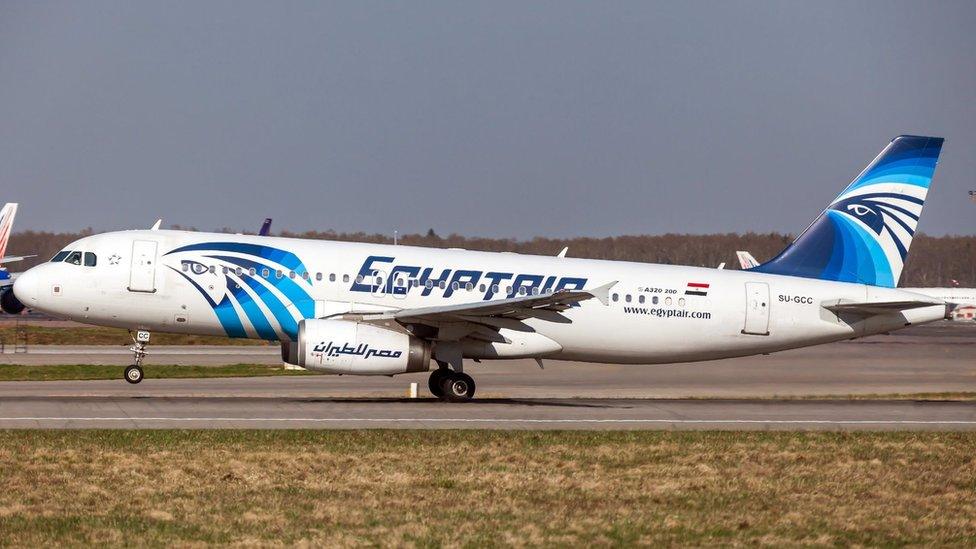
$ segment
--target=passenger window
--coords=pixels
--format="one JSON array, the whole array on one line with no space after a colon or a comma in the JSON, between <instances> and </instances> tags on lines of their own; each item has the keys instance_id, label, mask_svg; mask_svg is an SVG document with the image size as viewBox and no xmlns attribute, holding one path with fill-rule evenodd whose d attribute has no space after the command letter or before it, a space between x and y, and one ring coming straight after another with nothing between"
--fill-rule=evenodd
<instances>
[{"instance_id":1,"label":"passenger window","mask_svg":"<svg viewBox=\"0 0 976 549\"><path fill-rule=\"evenodd\" d=\"M640 295L638 298L638 302L641 304L644 304L645 302L645 297L644 295Z\"/></svg>"},{"instance_id":2,"label":"passenger window","mask_svg":"<svg viewBox=\"0 0 976 549\"><path fill-rule=\"evenodd\" d=\"M216 270L215 266L211 266L209 267L209 271L211 274L215 274Z\"/></svg>"},{"instance_id":3,"label":"passenger window","mask_svg":"<svg viewBox=\"0 0 976 549\"><path fill-rule=\"evenodd\" d=\"M185 262L182 265L182 271L184 272L188 272L189 270L189 264Z\"/></svg>"},{"instance_id":4,"label":"passenger window","mask_svg":"<svg viewBox=\"0 0 976 549\"><path fill-rule=\"evenodd\" d=\"M492 293L495 294L499 293L500 288L499 287L497 284L495 284L491 286L492 290Z\"/></svg>"},{"instance_id":5,"label":"passenger window","mask_svg":"<svg viewBox=\"0 0 976 549\"><path fill-rule=\"evenodd\" d=\"M485 284L481 284L480 286L479 284L479 292L484 293L486 292L486 286Z\"/></svg>"},{"instance_id":6,"label":"passenger window","mask_svg":"<svg viewBox=\"0 0 976 549\"><path fill-rule=\"evenodd\" d=\"M74 251L69 254L64 262L76 265L81 265L82 259L82 252L78 251Z\"/></svg>"},{"instance_id":7,"label":"passenger window","mask_svg":"<svg viewBox=\"0 0 976 549\"><path fill-rule=\"evenodd\" d=\"M283 274L281 270L276 270L275 275L277 279L281 279L283 276Z\"/></svg>"},{"instance_id":8,"label":"passenger window","mask_svg":"<svg viewBox=\"0 0 976 549\"><path fill-rule=\"evenodd\" d=\"M678 301L678 305L682 307L684 307L686 302L685 299L686 298L679 298Z\"/></svg>"},{"instance_id":9,"label":"passenger window","mask_svg":"<svg viewBox=\"0 0 976 549\"><path fill-rule=\"evenodd\" d=\"M296 276L296 275L295 271L290 271L289 273L289 277L290 279L294 279Z\"/></svg>"},{"instance_id":10,"label":"passenger window","mask_svg":"<svg viewBox=\"0 0 976 549\"><path fill-rule=\"evenodd\" d=\"M335 282L336 280L336 275L333 273L332 272L329 276L329 281L331 282Z\"/></svg>"},{"instance_id":11,"label":"passenger window","mask_svg":"<svg viewBox=\"0 0 976 549\"><path fill-rule=\"evenodd\" d=\"M254 268L250 268L249 271L249 275L253 277L254 276L256 275L256 269Z\"/></svg>"},{"instance_id":12,"label":"passenger window","mask_svg":"<svg viewBox=\"0 0 976 549\"><path fill-rule=\"evenodd\" d=\"M350 279L349 275L348 274L344 274L342 278L342 280L344 283L348 283Z\"/></svg>"},{"instance_id":13,"label":"passenger window","mask_svg":"<svg viewBox=\"0 0 976 549\"><path fill-rule=\"evenodd\" d=\"M659 299L658 296L653 296L652 299L652 304L656 305L659 303Z\"/></svg>"},{"instance_id":14,"label":"passenger window","mask_svg":"<svg viewBox=\"0 0 976 549\"><path fill-rule=\"evenodd\" d=\"M626 294L625 297L625 302L629 303L632 301L632 297L631 294Z\"/></svg>"},{"instance_id":15,"label":"passenger window","mask_svg":"<svg viewBox=\"0 0 976 549\"><path fill-rule=\"evenodd\" d=\"M362 275L357 275L356 279L355 279L357 284L361 284L363 282L364 278Z\"/></svg>"},{"instance_id":16,"label":"passenger window","mask_svg":"<svg viewBox=\"0 0 976 549\"><path fill-rule=\"evenodd\" d=\"M267 268L263 268L262 271L262 277L267 278L270 276L270 270Z\"/></svg>"},{"instance_id":17,"label":"passenger window","mask_svg":"<svg viewBox=\"0 0 976 549\"><path fill-rule=\"evenodd\" d=\"M316 273L316 277L315 277L317 281L321 281L323 279L323 275L321 272L317 272L319 273Z\"/></svg>"},{"instance_id":18,"label":"passenger window","mask_svg":"<svg viewBox=\"0 0 976 549\"><path fill-rule=\"evenodd\" d=\"M474 285L470 282L469 282L465 284L465 288L468 292L469 291L473 290Z\"/></svg>"},{"instance_id":19,"label":"passenger window","mask_svg":"<svg viewBox=\"0 0 976 549\"><path fill-rule=\"evenodd\" d=\"M222 268L222 274L227 275L229 271L228 267L224 266Z\"/></svg>"},{"instance_id":20,"label":"passenger window","mask_svg":"<svg viewBox=\"0 0 976 549\"><path fill-rule=\"evenodd\" d=\"M617 302L619 300L619 296L617 293L613 293L611 298L613 302Z\"/></svg>"},{"instance_id":21,"label":"passenger window","mask_svg":"<svg viewBox=\"0 0 976 549\"><path fill-rule=\"evenodd\" d=\"M59 251L51 260L51 262L60 262L64 260L71 252L69 251Z\"/></svg>"},{"instance_id":22,"label":"passenger window","mask_svg":"<svg viewBox=\"0 0 976 549\"><path fill-rule=\"evenodd\" d=\"M442 280L438 282L438 288L441 289L445 289L446 287L446 282Z\"/></svg>"},{"instance_id":23,"label":"passenger window","mask_svg":"<svg viewBox=\"0 0 976 549\"><path fill-rule=\"evenodd\" d=\"M451 284L452 290L456 290L455 291L459 289L459 283L455 281Z\"/></svg>"},{"instance_id":24,"label":"passenger window","mask_svg":"<svg viewBox=\"0 0 976 549\"><path fill-rule=\"evenodd\" d=\"M310 273L307 271L306 271L302 273L302 277L307 281L310 280Z\"/></svg>"},{"instance_id":25,"label":"passenger window","mask_svg":"<svg viewBox=\"0 0 976 549\"><path fill-rule=\"evenodd\" d=\"M238 276L241 276L242 274L242 269L239 267L238 266L235 270L235 274Z\"/></svg>"}]
</instances>

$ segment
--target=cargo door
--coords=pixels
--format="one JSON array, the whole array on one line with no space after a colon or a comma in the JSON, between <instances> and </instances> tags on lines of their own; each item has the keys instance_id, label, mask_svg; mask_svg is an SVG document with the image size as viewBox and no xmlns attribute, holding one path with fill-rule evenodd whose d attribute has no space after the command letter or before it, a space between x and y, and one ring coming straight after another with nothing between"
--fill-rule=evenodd
<instances>
[{"instance_id":1,"label":"cargo door","mask_svg":"<svg viewBox=\"0 0 976 549\"><path fill-rule=\"evenodd\" d=\"M746 334L761 335L769 335L769 311L770 307L769 294L769 287L767 283L751 282L745 283L746 291L746 296L747 300L744 326L742 333Z\"/></svg>"},{"instance_id":2,"label":"cargo door","mask_svg":"<svg viewBox=\"0 0 976 549\"><path fill-rule=\"evenodd\" d=\"M132 246L132 254L130 270L130 278L128 290L134 292L141 292L154 293L156 289L155 281L156 267L157 242L153 241L135 240Z\"/></svg>"}]
</instances>

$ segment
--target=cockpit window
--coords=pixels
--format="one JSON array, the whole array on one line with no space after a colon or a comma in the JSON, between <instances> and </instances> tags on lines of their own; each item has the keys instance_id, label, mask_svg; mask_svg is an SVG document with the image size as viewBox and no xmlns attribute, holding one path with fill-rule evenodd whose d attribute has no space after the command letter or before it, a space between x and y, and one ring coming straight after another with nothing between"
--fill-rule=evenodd
<instances>
[{"instance_id":1,"label":"cockpit window","mask_svg":"<svg viewBox=\"0 0 976 549\"><path fill-rule=\"evenodd\" d=\"M72 251L65 260L66 263L77 265L81 265L82 261L82 252L78 251Z\"/></svg>"},{"instance_id":2,"label":"cockpit window","mask_svg":"<svg viewBox=\"0 0 976 549\"><path fill-rule=\"evenodd\" d=\"M96 266L97 260L96 254L89 252L84 252L84 265L87 267L92 267Z\"/></svg>"},{"instance_id":3,"label":"cockpit window","mask_svg":"<svg viewBox=\"0 0 976 549\"><path fill-rule=\"evenodd\" d=\"M60 262L64 260L71 252L67 250L65 250L58 252L51 260L51 262Z\"/></svg>"}]
</instances>

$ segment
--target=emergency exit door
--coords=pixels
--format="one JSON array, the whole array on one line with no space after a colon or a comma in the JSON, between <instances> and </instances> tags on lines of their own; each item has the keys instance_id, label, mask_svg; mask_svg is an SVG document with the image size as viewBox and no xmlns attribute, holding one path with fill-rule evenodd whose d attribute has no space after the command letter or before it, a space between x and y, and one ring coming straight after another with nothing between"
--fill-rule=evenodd
<instances>
[{"instance_id":1,"label":"emergency exit door","mask_svg":"<svg viewBox=\"0 0 976 549\"><path fill-rule=\"evenodd\" d=\"M769 294L769 287L767 283L748 282L745 284L746 290L746 296L747 300L744 326L742 333L746 334L761 335L769 335L769 311L770 307Z\"/></svg>"},{"instance_id":2,"label":"emergency exit door","mask_svg":"<svg viewBox=\"0 0 976 549\"><path fill-rule=\"evenodd\" d=\"M132 246L132 255L130 269L130 278L128 290L134 292L143 292L152 293L156 291L155 281L156 267L157 241L135 240Z\"/></svg>"}]
</instances>

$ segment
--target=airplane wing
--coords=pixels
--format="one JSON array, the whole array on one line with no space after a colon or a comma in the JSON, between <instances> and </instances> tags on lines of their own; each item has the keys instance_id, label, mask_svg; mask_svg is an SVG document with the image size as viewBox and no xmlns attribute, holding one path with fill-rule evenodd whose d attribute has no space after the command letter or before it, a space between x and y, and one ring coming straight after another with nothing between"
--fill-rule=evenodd
<instances>
[{"instance_id":1,"label":"airplane wing","mask_svg":"<svg viewBox=\"0 0 976 549\"><path fill-rule=\"evenodd\" d=\"M30 258L37 257L37 255L25 255L23 256L5 256L0 259L0 264L10 263L24 260Z\"/></svg>"},{"instance_id":2,"label":"airplane wing","mask_svg":"<svg viewBox=\"0 0 976 549\"><path fill-rule=\"evenodd\" d=\"M605 304L608 303L609 290L618 282L614 282L589 290L564 290L536 295L517 296L512 298L473 303L406 309L368 315L364 315L364 320L383 320L392 319L404 324L415 323L433 325L444 323L469 322L491 324L491 319L502 319L521 320L532 318L554 319L553 314L563 311L582 301L595 298Z\"/></svg>"}]
</instances>

